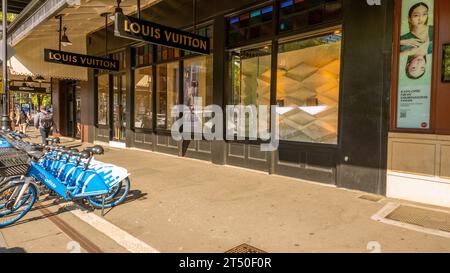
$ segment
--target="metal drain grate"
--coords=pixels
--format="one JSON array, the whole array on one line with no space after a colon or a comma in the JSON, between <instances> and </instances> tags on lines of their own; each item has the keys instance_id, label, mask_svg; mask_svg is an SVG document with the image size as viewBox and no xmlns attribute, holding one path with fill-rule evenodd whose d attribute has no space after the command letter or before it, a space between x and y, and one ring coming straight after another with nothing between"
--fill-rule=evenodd
<instances>
[{"instance_id":1,"label":"metal drain grate","mask_svg":"<svg viewBox=\"0 0 450 273\"><path fill-rule=\"evenodd\" d=\"M247 244L243 244L241 245L236 247L232 249L225 252L226 253L249 253L253 254L262 253L268 253L266 252L261 250L255 247L251 246Z\"/></svg>"},{"instance_id":2,"label":"metal drain grate","mask_svg":"<svg viewBox=\"0 0 450 273\"><path fill-rule=\"evenodd\" d=\"M446 232L450 232L450 213L435 211L413 207L407 206L400 206L385 218L392 220L410 224L430 229L438 230Z\"/></svg>"}]
</instances>

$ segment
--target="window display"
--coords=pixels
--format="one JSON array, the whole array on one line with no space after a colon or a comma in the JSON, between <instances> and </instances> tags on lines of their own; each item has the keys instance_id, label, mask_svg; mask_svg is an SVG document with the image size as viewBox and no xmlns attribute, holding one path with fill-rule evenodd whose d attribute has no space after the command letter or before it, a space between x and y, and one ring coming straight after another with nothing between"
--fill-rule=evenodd
<instances>
[{"instance_id":1,"label":"window display","mask_svg":"<svg viewBox=\"0 0 450 273\"><path fill-rule=\"evenodd\" d=\"M194 113L194 109L195 98L201 98L203 107L213 104L212 95L213 97L213 58L211 54L207 56L202 56L184 60L184 104L188 106L193 114L192 116L193 122L197 116L198 118L198 122L202 123L202 119L203 115L202 111L198 112Z\"/></svg>"},{"instance_id":2,"label":"window display","mask_svg":"<svg viewBox=\"0 0 450 273\"><path fill-rule=\"evenodd\" d=\"M148 129L152 129L152 96L153 92L152 67L147 67L149 68L144 68L135 70L135 124L135 128Z\"/></svg>"},{"instance_id":3,"label":"window display","mask_svg":"<svg viewBox=\"0 0 450 273\"><path fill-rule=\"evenodd\" d=\"M271 58L271 46L265 46L258 48L239 51L232 51L230 57L232 90L232 105L239 105L250 106L254 105L257 109L260 105L266 107L270 107ZM244 137L249 136L248 128L249 126L246 122L246 136L239 135L239 137ZM267 122L266 128L269 128L269 119Z\"/></svg>"},{"instance_id":4,"label":"window display","mask_svg":"<svg viewBox=\"0 0 450 273\"><path fill-rule=\"evenodd\" d=\"M108 74L105 74L98 76L98 124L101 125L108 125L109 123L109 76Z\"/></svg>"},{"instance_id":5,"label":"window display","mask_svg":"<svg viewBox=\"0 0 450 273\"><path fill-rule=\"evenodd\" d=\"M179 104L179 89L180 85L179 80L179 61L163 64L157 65L157 92L156 96L157 102L157 110L156 108L157 116L157 128L170 130L174 121L175 120L171 117L171 113L174 106Z\"/></svg>"}]
</instances>

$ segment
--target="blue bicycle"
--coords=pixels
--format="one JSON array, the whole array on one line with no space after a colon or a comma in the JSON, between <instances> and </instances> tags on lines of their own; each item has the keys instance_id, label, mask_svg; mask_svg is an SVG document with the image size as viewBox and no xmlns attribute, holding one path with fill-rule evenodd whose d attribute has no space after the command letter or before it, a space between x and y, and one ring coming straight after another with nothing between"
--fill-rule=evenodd
<instances>
[{"instance_id":1,"label":"blue bicycle","mask_svg":"<svg viewBox=\"0 0 450 273\"><path fill-rule=\"evenodd\" d=\"M31 209L39 197L41 188L47 189L67 201L73 201L82 199L86 200L96 208L101 208L103 213L104 208L111 208L122 203L128 194L130 187L130 175L126 169L94 160L92 156L104 154L102 146L96 146L80 151L54 145L46 146L28 143L22 140L20 136L2 133L0 137L0 176L5 178L0 182L0 228L13 224L26 215ZM5 147L1 148L2 142Z\"/></svg>"}]
</instances>

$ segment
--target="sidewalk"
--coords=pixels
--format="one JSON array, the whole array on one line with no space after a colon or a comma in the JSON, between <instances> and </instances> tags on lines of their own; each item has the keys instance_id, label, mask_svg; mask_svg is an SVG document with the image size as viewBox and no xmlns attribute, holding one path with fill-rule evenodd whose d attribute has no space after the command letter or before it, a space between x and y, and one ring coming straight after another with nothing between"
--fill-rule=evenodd
<instances>
[{"instance_id":1,"label":"sidewalk","mask_svg":"<svg viewBox=\"0 0 450 273\"><path fill-rule=\"evenodd\" d=\"M379 242L384 252L450 252L450 239L420 233L376 222L369 218L383 208L387 200L376 202L360 199L365 193L334 188L293 179L225 166L219 166L206 162L185 159L154 153L131 150L108 149L105 155L98 159L115 163L128 169L132 175L133 200L113 210L106 215L107 220L120 227L162 252L224 252L241 244L246 243L268 252L368 252L367 245L373 241Z\"/></svg>"},{"instance_id":2,"label":"sidewalk","mask_svg":"<svg viewBox=\"0 0 450 273\"><path fill-rule=\"evenodd\" d=\"M267 252L370 252L368 246L374 242L380 245L382 252L450 252L450 239L414 231L381 223L371 220L372 216L383 208L387 202L400 201L384 199L377 202L359 198L366 193L335 188L294 179L225 166L218 166L210 163L137 150L123 150L106 147L106 154L96 159L126 167L131 174L131 192L125 203L107 212L105 219L161 252L216 252L221 253L244 243L251 245ZM38 220L0 230L4 235L9 247L23 247L26 251L34 246L15 239L21 235L28 225L38 226L43 225L42 218ZM105 251L125 251L106 239L98 245ZM89 238L98 237L93 235L96 231L91 230L80 223L77 227ZM43 252L59 250L39 248ZM49 242L52 237L46 237Z\"/></svg>"}]
</instances>

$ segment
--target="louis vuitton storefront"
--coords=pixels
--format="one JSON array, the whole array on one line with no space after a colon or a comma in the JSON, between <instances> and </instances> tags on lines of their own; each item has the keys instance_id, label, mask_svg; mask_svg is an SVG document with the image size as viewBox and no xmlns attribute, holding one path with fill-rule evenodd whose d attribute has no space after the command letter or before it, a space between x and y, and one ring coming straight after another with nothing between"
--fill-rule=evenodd
<instances>
[{"instance_id":1,"label":"louis vuitton storefront","mask_svg":"<svg viewBox=\"0 0 450 273\"><path fill-rule=\"evenodd\" d=\"M108 56L120 62L118 71L112 72L93 70L89 71L89 121L89 142L109 143L115 147L143 149L252 169L382 194L386 192L386 182L390 73L394 4L384 0L380 6L369 6L366 1L334 0L231 1L191 0L160 2L141 12L141 19L188 32L194 32L201 37L209 39L208 43L179 34L167 37L172 41L196 47L204 51L186 50L131 38L116 34L112 23L107 30L101 29L87 35L87 55ZM257 106L275 105L279 118L280 144L275 152L261 152L262 140L242 139L237 133L234 139L209 141L205 138L177 141L172 138L170 130L176 121L170 116L175 105L193 106L194 97L201 98L201 106L252 105ZM161 37L166 34L147 28L148 39ZM142 26L128 24L128 30L137 32Z\"/></svg>"}]
</instances>

